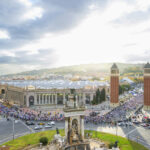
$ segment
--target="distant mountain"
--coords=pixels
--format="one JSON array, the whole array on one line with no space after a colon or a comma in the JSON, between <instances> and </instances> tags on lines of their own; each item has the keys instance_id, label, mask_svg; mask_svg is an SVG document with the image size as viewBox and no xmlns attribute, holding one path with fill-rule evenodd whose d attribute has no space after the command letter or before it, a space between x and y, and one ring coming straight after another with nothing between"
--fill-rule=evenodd
<instances>
[{"instance_id":1,"label":"distant mountain","mask_svg":"<svg viewBox=\"0 0 150 150\"><path fill-rule=\"evenodd\" d=\"M85 64L70 66L61 67L48 69L44 69L28 71L23 72L15 74L4 75L2 76L9 77L16 75L25 75L29 76L36 75L40 76L45 75L51 74L62 75L70 74L75 75L92 75L97 74L106 73L106 74L110 72L110 68L112 65L112 63L102 63L98 64ZM143 73L143 68L144 64L131 64L121 63L117 63L119 69L121 74L128 73Z\"/></svg>"}]
</instances>

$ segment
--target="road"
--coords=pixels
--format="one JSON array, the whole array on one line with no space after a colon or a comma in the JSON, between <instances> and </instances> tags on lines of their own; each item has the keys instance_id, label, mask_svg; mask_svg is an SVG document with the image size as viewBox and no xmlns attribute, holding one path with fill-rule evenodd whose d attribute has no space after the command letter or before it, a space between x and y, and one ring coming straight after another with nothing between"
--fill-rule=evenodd
<instances>
[{"instance_id":1,"label":"road","mask_svg":"<svg viewBox=\"0 0 150 150\"><path fill-rule=\"evenodd\" d=\"M97 125L89 123L87 125L85 122L85 129L88 130L93 130L105 132L110 133L121 136L126 137L139 143L140 143L146 147L150 149L150 129L147 129L140 126L135 126L135 125L128 127L119 127L118 125L117 129L115 126L111 126L111 127L107 125ZM0 119L0 144L4 143L5 142L13 139L12 126L13 126L12 121L13 120L8 121L7 122L4 118ZM22 136L26 134L29 134L35 132L43 131L45 130L44 128L40 130L35 131L34 128L36 126L28 126L23 122L20 120L16 123L15 124L15 138ZM63 122L56 122L56 125L51 128L46 130L55 130L57 126L60 129L64 129L65 125L65 123Z\"/></svg>"}]
</instances>

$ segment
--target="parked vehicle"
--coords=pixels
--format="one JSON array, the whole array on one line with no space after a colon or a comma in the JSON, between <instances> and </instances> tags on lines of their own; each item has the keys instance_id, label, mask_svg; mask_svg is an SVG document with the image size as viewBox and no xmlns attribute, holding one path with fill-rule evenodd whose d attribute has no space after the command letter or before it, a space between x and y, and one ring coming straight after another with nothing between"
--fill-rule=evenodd
<instances>
[{"instance_id":1,"label":"parked vehicle","mask_svg":"<svg viewBox=\"0 0 150 150\"><path fill-rule=\"evenodd\" d=\"M47 124L49 125L55 125L55 123L56 122L52 121Z\"/></svg>"},{"instance_id":2,"label":"parked vehicle","mask_svg":"<svg viewBox=\"0 0 150 150\"><path fill-rule=\"evenodd\" d=\"M45 123L41 122L39 122L38 125L45 125Z\"/></svg>"},{"instance_id":3,"label":"parked vehicle","mask_svg":"<svg viewBox=\"0 0 150 150\"><path fill-rule=\"evenodd\" d=\"M148 124L144 123L140 125L143 127L148 127L150 125Z\"/></svg>"},{"instance_id":4,"label":"parked vehicle","mask_svg":"<svg viewBox=\"0 0 150 150\"><path fill-rule=\"evenodd\" d=\"M116 125L120 126L124 126L124 122L120 122Z\"/></svg>"},{"instance_id":5,"label":"parked vehicle","mask_svg":"<svg viewBox=\"0 0 150 150\"><path fill-rule=\"evenodd\" d=\"M52 126L50 125L45 125L45 128L52 128Z\"/></svg>"},{"instance_id":6,"label":"parked vehicle","mask_svg":"<svg viewBox=\"0 0 150 150\"><path fill-rule=\"evenodd\" d=\"M26 125L35 125L35 123L30 121L26 121Z\"/></svg>"},{"instance_id":7,"label":"parked vehicle","mask_svg":"<svg viewBox=\"0 0 150 150\"><path fill-rule=\"evenodd\" d=\"M38 130L42 129L42 126L35 126L34 130Z\"/></svg>"},{"instance_id":8,"label":"parked vehicle","mask_svg":"<svg viewBox=\"0 0 150 150\"><path fill-rule=\"evenodd\" d=\"M139 124L141 123L135 120L134 122L133 120L133 123L138 125Z\"/></svg>"}]
</instances>

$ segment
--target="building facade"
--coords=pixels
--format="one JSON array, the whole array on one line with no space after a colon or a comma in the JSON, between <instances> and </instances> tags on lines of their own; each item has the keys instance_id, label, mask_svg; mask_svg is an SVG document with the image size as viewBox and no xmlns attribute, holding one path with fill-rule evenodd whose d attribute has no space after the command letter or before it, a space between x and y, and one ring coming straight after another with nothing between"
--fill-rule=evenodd
<instances>
[{"instance_id":1,"label":"building facade","mask_svg":"<svg viewBox=\"0 0 150 150\"><path fill-rule=\"evenodd\" d=\"M119 105L119 70L116 64L113 64L111 68L110 81L110 105L111 107L115 107Z\"/></svg>"},{"instance_id":2,"label":"building facade","mask_svg":"<svg viewBox=\"0 0 150 150\"><path fill-rule=\"evenodd\" d=\"M150 65L148 62L144 67L144 109L146 110L150 110Z\"/></svg>"},{"instance_id":3,"label":"building facade","mask_svg":"<svg viewBox=\"0 0 150 150\"><path fill-rule=\"evenodd\" d=\"M3 99L9 102L10 103L15 104L21 106L27 106L25 107L36 106L53 105L57 106L58 105L64 105L67 100L68 100L68 96L70 93L70 89L40 89L33 86L23 87L25 88L12 86L7 84L6 84L4 85L0 85L0 92L1 99ZM91 88L87 87L89 88L84 88L76 89L77 97L80 100L84 102L84 104L90 104L93 99L95 93L97 89L98 88ZM106 95L109 95L109 86L100 86L102 87L97 87L101 90L104 88L106 92Z\"/></svg>"}]
</instances>

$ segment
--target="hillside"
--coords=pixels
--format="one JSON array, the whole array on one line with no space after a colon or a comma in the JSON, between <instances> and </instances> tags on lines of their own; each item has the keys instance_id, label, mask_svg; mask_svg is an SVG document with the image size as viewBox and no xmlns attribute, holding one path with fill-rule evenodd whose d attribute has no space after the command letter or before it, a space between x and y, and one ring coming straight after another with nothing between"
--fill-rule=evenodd
<instances>
[{"instance_id":1,"label":"hillside","mask_svg":"<svg viewBox=\"0 0 150 150\"><path fill-rule=\"evenodd\" d=\"M40 76L44 74L45 75L51 74L62 75L70 74L74 75L78 74L79 75L93 75L100 74L104 73L105 74L109 73L110 69L110 68L112 65L112 63L103 63L99 64L86 64L71 66L60 67L58 68L44 69L28 71L15 74L4 75L6 76L4 77L10 77L14 75L23 75L32 76L36 75ZM118 66L121 74L130 73L138 73L142 74L143 70L143 64L133 64L117 63Z\"/></svg>"}]
</instances>

